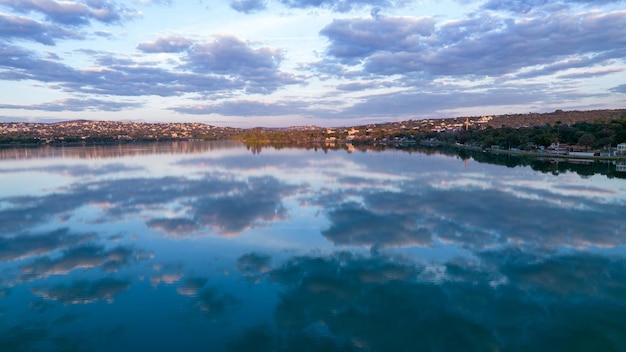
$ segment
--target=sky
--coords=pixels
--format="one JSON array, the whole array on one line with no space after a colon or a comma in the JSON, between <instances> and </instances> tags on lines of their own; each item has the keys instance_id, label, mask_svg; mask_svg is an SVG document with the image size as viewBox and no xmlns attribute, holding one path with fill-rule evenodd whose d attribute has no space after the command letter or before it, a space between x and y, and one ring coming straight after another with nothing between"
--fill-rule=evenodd
<instances>
[{"instance_id":1,"label":"sky","mask_svg":"<svg viewBox=\"0 0 626 352\"><path fill-rule=\"evenodd\" d=\"M493 0L474 1L468 0L419 1L401 0L132 0L128 1L94 0L70 1L44 0L0 0L0 121L29 122L53 122L78 119L147 122L201 122L213 125L237 127L281 127L301 125L346 126L416 119L570 110L626 108L626 0L531 0L515 1Z\"/></svg>"}]
</instances>

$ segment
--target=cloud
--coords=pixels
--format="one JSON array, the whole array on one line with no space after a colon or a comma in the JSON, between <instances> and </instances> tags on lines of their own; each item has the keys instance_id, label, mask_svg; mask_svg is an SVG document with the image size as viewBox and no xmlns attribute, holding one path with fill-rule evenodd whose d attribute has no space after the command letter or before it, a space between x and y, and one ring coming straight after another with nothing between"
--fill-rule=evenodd
<instances>
[{"instance_id":1,"label":"cloud","mask_svg":"<svg viewBox=\"0 0 626 352\"><path fill-rule=\"evenodd\" d=\"M71 81L79 81L83 78L80 72L75 70L68 66L52 60L40 58L35 52L0 42L0 50L3 54L0 58L0 78L7 80L18 80L31 79L44 82L54 82L59 83Z\"/></svg>"},{"instance_id":2,"label":"cloud","mask_svg":"<svg viewBox=\"0 0 626 352\"><path fill-rule=\"evenodd\" d=\"M419 50L419 44L420 38L430 37L434 29L435 20L431 18L395 17L382 17L378 18L364 18L335 20L321 30L320 34L330 39L331 43L328 52L331 56L348 61L352 59L366 57L378 51L388 51L393 52L411 50Z\"/></svg>"},{"instance_id":3,"label":"cloud","mask_svg":"<svg viewBox=\"0 0 626 352\"><path fill-rule=\"evenodd\" d=\"M146 5L171 5L173 2L173 0L139 0L140 3Z\"/></svg>"},{"instance_id":4,"label":"cloud","mask_svg":"<svg viewBox=\"0 0 626 352\"><path fill-rule=\"evenodd\" d=\"M145 179L140 177L127 179L85 180L40 196L8 197L0 200L4 205L0 212L0 229L6 233L24 231L49 221L65 218L78 208L97 207L96 215L121 220L141 217L150 228L179 237L208 233L226 236L238 235L252 228L287 219L289 211L284 202L297 196L299 201L318 206L329 222L321 234L337 245L376 248L434 245L439 242L451 242L467 248L484 248L511 242L547 248L565 245L574 248L594 246L611 247L623 244L615 232L624 228L620 215L624 210L620 204L606 205L606 194L611 195L605 187L582 187L573 183L566 183L546 189L530 180L511 182L507 177L466 175L458 179L441 170L425 172L417 166L409 167L392 159L369 159L355 155L355 165L339 157L324 163L295 154L258 156L250 161L244 156L188 158L175 164L179 168L194 170L230 170L197 174L193 178L171 177ZM246 177L250 170L267 169L270 164L278 172L287 164L304 172L315 169L323 180L331 180L342 186L342 191L331 188L314 192L306 181L295 186L270 176ZM374 183L362 182L353 175L355 169L363 179L379 181ZM433 183L432 179L441 180L441 184ZM555 234L549 237L541 236L546 233ZM492 214L489 218L478 214Z\"/></svg>"},{"instance_id":5,"label":"cloud","mask_svg":"<svg viewBox=\"0 0 626 352\"><path fill-rule=\"evenodd\" d=\"M130 100L107 105L118 97L179 97L162 101L164 113L176 117L173 111L186 115L218 114L259 120L266 116L290 117L340 120L358 118L371 121L407 118L411 115L445 117L462 114L461 108L472 107L510 111L527 106L534 109L591 107L591 100L614 104L620 91L600 90L605 84L589 84L582 88L583 81L609 79L619 73L608 69L622 66L626 52L621 38L626 37L626 30L620 25L626 18L618 0L558 2L539 0L511 2L487 0L480 5L458 0L459 10L442 14L421 11L418 3L402 0L231 0L209 7L231 7L222 20L242 19L231 10L244 13L295 9L298 14L315 14L325 25L303 27L288 36L318 37L310 44L326 42L326 48L297 49L284 35L249 33L247 37L236 37L221 31L206 39L174 27L142 42L129 43L137 36L103 30L103 25L120 24L143 15L135 9L155 5L171 5L170 12L203 10L206 5L173 6L171 1L135 1L128 3L110 0L63 1L58 0L0 1L0 6L8 12L0 15L0 27L4 40L0 42L0 81L33 82L37 88L75 97L67 101L22 106L13 99L4 105L16 109L36 111L105 112L149 107ZM77 49L81 57L69 53L43 53L33 42L53 46L62 41L111 38L111 45L124 43L119 50L106 53ZM506 104L499 99L498 86L506 83L521 92L531 83L530 96L535 96L534 86L537 81L548 82L548 78L565 80L563 84L546 83L543 88L551 100L532 99ZM310 85L282 100L281 90L296 85ZM428 109L401 105L411 97L417 97ZM447 89L437 92L422 88L432 83L448 85ZM292 26L291 22L278 21L265 29L274 31L280 26ZM370 103L370 99L398 111L385 113L383 108ZM154 18L150 17L128 26L129 31L141 24ZM273 99L255 99L255 94L276 95ZM489 105L472 104L474 95ZM370 106L380 113L368 114ZM428 100L445 103L437 106ZM424 12L424 17L411 15ZM599 73L586 75L583 71Z\"/></svg>"},{"instance_id":6,"label":"cloud","mask_svg":"<svg viewBox=\"0 0 626 352\"><path fill-rule=\"evenodd\" d=\"M281 3L286 6L292 8L327 8L339 12L348 12L356 8L368 6L375 7L390 7L399 6L405 3L407 1L379 0L280 0Z\"/></svg>"},{"instance_id":7,"label":"cloud","mask_svg":"<svg viewBox=\"0 0 626 352\"><path fill-rule=\"evenodd\" d=\"M552 2L545 0L530 0L513 2L509 2L501 0L490 0L481 6L484 9L496 11L507 11L515 13L525 14L534 11L532 10L543 9L547 5L552 5L552 7L563 8L566 6L563 2Z\"/></svg>"},{"instance_id":8,"label":"cloud","mask_svg":"<svg viewBox=\"0 0 626 352\"><path fill-rule=\"evenodd\" d=\"M55 45L55 39L83 39L82 35L78 33L56 26L57 25L42 24L33 20L23 17L10 16L0 13L0 31L4 39L22 39L34 41L46 45Z\"/></svg>"},{"instance_id":9,"label":"cloud","mask_svg":"<svg viewBox=\"0 0 626 352\"><path fill-rule=\"evenodd\" d=\"M467 350L570 349L573 340L579 346L585 344L585 349L617 348L626 342L625 338L616 339L626 328L616 311L623 312L622 297L626 292L623 269L624 260L580 253L565 255L546 254L545 258L511 248L482 253L475 259L454 259L440 263L418 263L399 260L395 257L376 255L366 257L344 252L329 255L293 257L271 271L267 280L281 287L280 300L273 313L274 321L264 329L265 333L245 334L237 342L237 346L281 346L288 350L300 350L302 341L315 349L334 350L366 349L371 350ZM584 342L575 338L584 332Z\"/></svg>"},{"instance_id":10,"label":"cloud","mask_svg":"<svg viewBox=\"0 0 626 352\"><path fill-rule=\"evenodd\" d=\"M582 72L573 73L560 75L559 78L574 79L582 79L586 78L603 76L626 71L626 69L622 68L617 68L613 69L600 69L586 70Z\"/></svg>"},{"instance_id":11,"label":"cloud","mask_svg":"<svg viewBox=\"0 0 626 352\"><path fill-rule=\"evenodd\" d=\"M626 93L626 84L621 84L623 85L616 86L610 89L611 92L618 93Z\"/></svg>"},{"instance_id":12,"label":"cloud","mask_svg":"<svg viewBox=\"0 0 626 352\"><path fill-rule=\"evenodd\" d=\"M74 26L83 25L87 25L93 20L104 23L118 23L124 20L137 16L137 12L131 8L121 7L114 3L106 0L88 0L84 2L45 0L24 0L20 1L6 0L0 0L0 5L8 7L17 12L23 13L36 12L45 16L47 20L58 24Z\"/></svg>"},{"instance_id":13,"label":"cloud","mask_svg":"<svg viewBox=\"0 0 626 352\"><path fill-rule=\"evenodd\" d=\"M294 115L296 114L305 115L309 114L307 110L310 104L303 101L270 102L256 101L245 99L234 100L211 104L207 104L189 105L168 108L179 113L204 115L209 114L220 114L226 116L244 116L248 117L257 116L288 115Z\"/></svg>"},{"instance_id":14,"label":"cloud","mask_svg":"<svg viewBox=\"0 0 626 352\"><path fill-rule=\"evenodd\" d=\"M199 310L207 318L213 321L225 319L231 312L241 304L241 301L236 298L232 295L227 293L221 293L217 288L206 288L197 293L197 297L193 305L195 309Z\"/></svg>"},{"instance_id":15,"label":"cloud","mask_svg":"<svg viewBox=\"0 0 626 352\"><path fill-rule=\"evenodd\" d=\"M190 234L201 228L198 223L192 219L180 218L159 218L155 219L149 220L146 224L149 228L162 231L174 237L183 236Z\"/></svg>"},{"instance_id":16,"label":"cloud","mask_svg":"<svg viewBox=\"0 0 626 352\"><path fill-rule=\"evenodd\" d=\"M183 64L176 69L161 68L156 62L138 62L132 59L120 58L95 52L96 60L94 67L79 69L40 56L35 52L0 42L0 51L4 53L0 58L0 79L17 81L22 80L32 80L47 83L59 90L71 93L78 93L119 96L148 96L152 95L165 97L178 96L189 93L198 94L213 94L237 91L251 93L269 94L286 85L302 83L301 78L278 69L283 56L280 50L264 47L257 49L232 36L225 36L208 43L196 44L189 48L181 58ZM151 48L155 50L160 45L157 40L152 46L145 44L145 49ZM120 103L119 107L125 107L124 103ZM90 102L97 104L97 99Z\"/></svg>"},{"instance_id":17,"label":"cloud","mask_svg":"<svg viewBox=\"0 0 626 352\"><path fill-rule=\"evenodd\" d=\"M176 203L183 204L186 210L183 219L170 219L157 216L147 217L146 225L179 236L189 235L191 231L207 227L222 235L236 235L252 227L283 219L288 215L282 203L282 198L296 191L296 187L284 184L272 177L252 177L238 181L205 174L203 178L196 180L171 177L152 179L148 182L142 178L80 183L54 193L42 196L15 197L2 199L7 206L0 210L0 231L12 231L32 227L58 217L62 217L80 207L99 204L107 204L103 215L112 218L123 218L140 214L146 209L165 209L168 205Z\"/></svg>"},{"instance_id":18,"label":"cloud","mask_svg":"<svg viewBox=\"0 0 626 352\"><path fill-rule=\"evenodd\" d=\"M189 48L193 42L193 41L187 38L182 37L178 36L162 36L164 37L159 37L154 41L141 43L136 47L140 50L146 53L174 53L181 52Z\"/></svg>"},{"instance_id":19,"label":"cloud","mask_svg":"<svg viewBox=\"0 0 626 352\"><path fill-rule=\"evenodd\" d=\"M0 169L0 173L13 173L31 171L37 171L45 173L57 174L74 177L93 176L145 170L143 168L136 166L132 166L121 164L111 164L103 166L76 164L78 165L55 165L39 167L21 168L4 168Z\"/></svg>"},{"instance_id":20,"label":"cloud","mask_svg":"<svg viewBox=\"0 0 626 352\"><path fill-rule=\"evenodd\" d=\"M391 211L373 212L353 203L346 203L328 212L328 216L331 226L327 229L322 231L322 235L338 245L364 246L370 248L378 248L398 246L429 246L432 242L432 235L429 229L423 227L416 221L414 214L402 214Z\"/></svg>"},{"instance_id":21,"label":"cloud","mask_svg":"<svg viewBox=\"0 0 626 352\"><path fill-rule=\"evenodd\" d=\"M142 107L145 104L139 103L131 103L116 101L109 101L97 99L79 99L69 98L67 99L62 99L51 102L38 104L28 105L0 104L0 109L14 109L31 110L54 111L119 111Z\"/></svg>"},{"instance_id":22,"label":"cloud","mask_svg":"<svg viewBox=\"0 0 626 352\"><path fill-rule=\"evenodd\" d=\"M454 243L464 248L479 249L505 245L513 243L521 247L543 248L552 250L563 247L576 248L613 248L624 244L618 233L624 229L619 213L625 210L623 204L611 202L607 207L606 197L614 195L613 190L607 187L584 187L568 182L548 187L535 180L509 180L505 177L495 176L485 179L483 174L455 178L446 172L441 173L424 170L398 169L398 162L385 163L386 159L378 159L377 164L363 163L373 173L384 169L391 174L412 174L409 181L398 180L387 184L403 191L393 191L382 188L363 187L351 179L341 180L342 191L324 190L307 200L321 208L329 222L321 234L335 244L341 246L358 246L375 249L389 247L437 246L437 243Z\"/></svg>"},{"instance_id":23,"label":"cloud","mask_svg":"<svg viewBox=\"0 0 626 352\"><path fill-rule=\"evenodd\" d=\"M626 29L618 25L626 20L626 11L603 12L557 13L518 19L487 15L439 24L432 18L396 17L359 18L335 20L319 33L330 40L327 61L337 60L342 63L352 65L363 65L362 74L366 76L371 74L384 75L419 73L429 76L496 76L519 72L523 69L588 55L591 59L600 54L601 59L592 59L595 64L605 63L609 60L621 60L624 54L620 41L626 34ZM538 70L536 76L545 74Z\"/></svg>"},{"instance_id":24,"label":"cloud","mask_svg":"<svg viewBox=\"0 0 626 352\"><path fill-rule=\"evenodd\" d=\"M129 281L112 278L103 278L94 281L84 280L78 280L73 282L68 285L64 284L54 285L46 287L39 287L32 289L33 294L40 296L47 300L56 301L64 305L73 304L87 304L96 302L102 300L112 303L116 295L128 289L131 286Z\"/></svg>"},{"instance_id":25,"label":"cloud","mask_svg":"<svg viewBox=\"0 0 626 352\"><path fill-rule=\"evenodd\" d=\"M544 65L540 68L536 69L531 69L515 75L516 78L531 78L539 76L550 75L560 72L572 69L583 69L588 68L583 72L578 72L567 74L563 74L559 75L559 78L582 78L606 75L620 72L624 69L588 69L589 67L593 67L607 61L607 58L603 55L596 55L589 57L585 56Z\"/></svg>"},{"instance_id":26,"label":"cloud","mask_svg":"<svg viewBox=\"0 0 626 352\"><path fill-rule=\"evenodd\" d=\"M431 84L422 84L419 89L402 90L398 92L366 94L352 105L335 112L326 110L311 111L310 113L323 118L356 118L364 116L393 118L395 116L414 116L418 114L434 114L444 109L450 109L486 106L495 104L502 105L531 104L537 101L561 103L565 101L574 100L581 97L571 93L568 95L558 91L546 91L541 88L547 88L542 84L519 86L512 84L506 84L483 87L475 90L464 90L460 86L458 90L448 86Z\"/></svg>"},{"instance_id":27,"label":"cloud","mask_svg":"<svg viewBox=\"0 0 626 352\"><path fill-rule=\"evenodd\" d=\"M227 78L184 73L176 73L160 68L135 65L132 61L120 62L108 62L104 61L100 62L111 67L103 66L98 69L90 69L78 70L60 63L38 57L35 53L18 48L5 46L2 51L6 54L0 57L0 78L7 80L32 80L54 84L57 88L70 92L79 92L91 94L108 94L116 96L142 96L146 95L167 96L175 96L185 93L212 92L237 88L234 82Z\"/></svg>"},{"instance_id":28,"label":"cloud","mask_svg":"<svg viewBox=\"0 0 626 352\"><path fill-rule=\"evenodd\" d=\"M271 256L253 252L245 254L238 258L236 266L237 270L241 272L244 277L252 279L258 279L258 277L269 272L271 269Z\"/></svg>"},{"instance_id":29,"label":"cloud","mask_svg":"<svg viewBox=\"0 0 626 352\"><path fill-rule=\"evenodd\" d=\"M53 275L66 275L72 271L79 269L87 269L100 268L107 272L113 272L118 271L121 267L129 265L135 259L145 258L145 254L136 251L129 247L117 247L110 250L105 250L104 247L96 245L86 245L65 250L59 258L51 258L45 257L37 259L31 263L20 266L20 280L27 281L31 281Z\"/></svg>"},{"instance_id":30,"label":"cloud","mask_svg":"<svg viewBox=\"0 0 626 352\"><path fill-rule=\"evenodd\" d=\"M68 228L64 228L44 233L30 234L25 233L13 236L4 236L0 237L0 262L16 260L49 253L53 251L77 245L97 238L98 236L93 233L75 234L70 232Z\"/></svg>"},{"instance_id":31,"label":"cloud","mask_svg":"<svg viewBox=\"0 0 626 352\"><path fill-rule=\"evenodd\" d=\"M107 31L95 31L94 30L93 35L104 38L109 39L113 39L114 37L114 36L111 32Z\"/></svg>"},{"instance_id":32,"label":"cloud","mask_svg":"<svg viewBox=\"0 0 626 352\"><path fill-rule=\"evenodd\" d=\"M243 73L248 70L263 69L275 70L282 59L282 51L266 47L255 49L248 43L238 38L228 35L217 36L213 41L195 45L190 51L186 66L193 69L197 72L207 71L210 72L228 72L233 71Z\"/></svg>"},{"instance_id":33,"label":"cloud","mask_svg":"<svg viewBox=\"0 0 626 352\"><path fill-rule=\"evenodd\" d=\"M391 82L377 81L369 81L367 82L354 82L344 83L338 84L335 88L341 91L362 91L371 89L375 89L394 86Z\"/></svg>"},{"instance_id":34,"label":"cloud","mask_svg":"<svg viewBox=\"0 0 626 352\"><path fill-rule=\"evenodd\" d=\"M102 247L90 246L84 246L67 250L59 259L51 259L46 257L36 260L32 263L20 266L21 275L21 279L25 281L29 281L53 275L65 275L72 271L80 268L87 269L98 267L104 263L104 258L102 254Z\"/></svg>"},{"instance_id":35,"label":"cloud","mask_svg":"<svg viewBox=\"0 0 626 352\"><path fill-rule=\"evenodd\" d=\"M106 198L94 199L94 190L88 191L78 191L79 196L67 189L64 191L70 193L58 193L40 197L17 197L4 199L10 206L0 211L0 230L8 232L28 228L47 221L56 216L62 217L66 212L70 212L79 207L93 201L101 202L106 200ZM82 199L81 196L88 196Z\"/></svg>"},{"instance_id":36,"label":"cloud","mask_svg":"<svg viewBox=\"0 0 626 352\"><path fill-rule=\"evenodd\" d=\"M248 93L262 93L266 94L275 91L278 87L283 85L301 83L294 75L279 71L279 66L283 58L283 50L267 47L255 48L250 44L236 37L228 35L221 35L212 40L205 43L197 43L189 49L182 67L201 74L208 74L229 75L234 77L240 86Z\"/></svg>"},{"instance_id":37,"label":"cloud","mask_svg":"<svg viewBox=\"0 0 626 352\"><path fill-rule=\"evenodd\" d=\"M366 259L346 253L340 253L329 257L295 257L271 273L272 280L286 287L273 315L277 329L273 335L276 343L282 345L287 343L292 348L297 340L307 339L307 345L326 346L326 350L348 350L354 348L406 350L438 349L445 350L467 349L478 350L494 342L486 326L481 326L482 318L476 321L463 317L462 310L466 307L463 300L449 306L446 300L458 297L453 289L444 294L444 287L416 282L421 267L415 268L403 263L393 263L381 257ZM302 332L316 322L323 321L327 333L308 336ZM442 326L453 329L453 338L438 338L437 330ZM277 336L292 336L296 334L293 340L284 340ZM469 336L481 336L476 339L468 339ZM388 276L384 273L401 273ZM378 281L375 277L388 279Z\"/></svg>"},{"instance_id":38,"label":"cloud","mask_svg":"<svg viewBox=\"0 0 626 352\"><path fill-rule=\"evenodd\" d=\"M208 279L201 277L187 277L177 288L177 292L182 295L187 296L196 296L199 290L203 288L208 281Z\"/></svg>"},{"instance_id":39,"label":"cloud","mask_svg":"<svg viewBox=\"0 0 626 352\"><path fill-rule=\"evenodd\" d=\"M508 169L470 162L470 169L463 169L462 160L435 154L381 153L270 153L247 159L241 149L213 150L195 156L187 154L179 163L166 164L181 169L185 177L157 177L117 180L111 177L98 178L97 183L85 177L68 187L55 190L55 194L1 199L1 212L18 206L58 207L57 213L75 210L93 215L88 204L106 202L104 209L135 223L174 214L194 221L196 214L212 213L210 207L195 208L196 201L204 199L231 206L245 196L272 210L285 203L298 208L306 204L303 215L322 212L312 223L298 223L307 227L329 229L326 238L339 246L413 246L424 238L431 241L433 249L379 251L363 255L311 251L315 254L284 258L289 254L275 247L279 260L265 253L249 252L238 257L224 252L238 273L226 281L244 290L244 303L220 289L209 288L206 274L162 276L156 280L168 280L173 286L159 288L162 293L190 295L172 308L193 308L193 315L215 320L248 315L243 311L232 314L242 302L245 310L266 299L237 278L262 280L258 288L274 297L261 315L274 320L267 322L270 345L286 350L300 350L303 342L314 350L395 349L488 350L567 349L556 336L584 336L585 343L613 342L615 347L624 342L626 277L619 247L597 256L581 253L580 246L623 244L625 206L611 180L581 183L575 174L547 178L527 168ZM65 305L115 299L123 290L97 289L96 281L58 285L59 276L35 284L34 294ZM127 246L116 252L109 247L83 245L67 250L56 250L47 267L70 268L93 265L91 272L73 271L69 277L99 274L101 265L89 258L130 258ZM272 177L247 177L251 173L258 175L260 169L306 185L293 188ZM138 281L137 287L130 285L127 298L140 297L148 282ZM266 212L248 211L249 203L243 203L242 218L255 219ZM315 169L306 179L284 173L295 168L303 175ZM419 228L427 229L430 235L420 238ZM194 266L214 274L215 267ZM12 301L20 290L16 287L8 298ZM33 210L32 217L51 212ZM235 334L234 339L259 335ZM47 311L55 318L56 308ZM458 254L464 258L444 259ZM572 246L563 250L562 243Z\"/></svg>"},{"instance_id":40,"label":"cloud","mask_svg":"<svg viewBox=\"0 0 626 352\"><path fill-rule=\"evenodd\" d=\"M164 273L166 274L154 275L150 277L150 281L153 287L155 287L162 283L166 284L171 285L178 282L182 279L184 275L181 273Z\"/></svg>"},{"instance_id":41,"label":"cloud","mask_svg":"<svg viewBox=\"0 0 626 352\"><path fill-rule=\"evenodd\" d=\"M250 159L248 155L235 155L217 160L212 158L198 157L182 160L175 164L182 167L195 168L200 167L215 166L232 171L237 169L237 172L246 173L250 171L275 167L277 165L288 165L295 169L303 169L311 167L311 160L302 157L298 155L284 155L271 154L267 155L258 155L254 158ZM303 184L296 187L283 184L285 190L279 192L286 195L290 195L301 190L306 189L307 186Z\"/></svg>"},{"instance_id":42,"label":"cloud","mask_svg":"<svg viewBox=\"0 0 626 352\"><path fill-rule=\"evenodd\" d=\"M610 301L619 300L619 296L626 291L626 287L620 277L625 275L615 270L623 264L623 260L616 258L608 258L587 253L575 253L559 256L550 256L546 258L537 257L529 253L517 252L510 250L503 253L494 252L487 252L480 255L482 259L490 263L499 262L499 270L509 279L511 284L517 286L519 289L552 294L563 298L588 297L606 299ZM504 254L510 257L505 260L501 259Z\"/></svg>"},{"instance_id":43,"label":"cloud","mask_svg":"<svg viewBox=\"0 0 626 352\"><path fill-rule=\"evenodd\" d=\"M282 205L282 198L293 192L293 188L282 184L272 177L255 177L249 179L246 185L232 190L230 194L217 197L207 197L198 199L188 204L192 208L193 217L201 224L212 227L216 232L222 235L236 235L252 227L268 222L278 221L286 217L287 211Z\"/></svg>"},{"instance_id":44,"label":"cloud","mask_svg":"<svg viewBox=\"0 0 626 352\"><path fill-rule=\"evenodd\" d=\"M483 9L498 11L506 11L518 14L526 14L538 11L547 11L545 10L556 11L566 9L572 5L583 5L596 6L605 4L618 3L622 2L622 0L576 0L565 2L557 2L546 0L530 0L513 2L504 0L490 0L482 5Z\"/></svg>"},{"instance_id":45,"label":"cloud","mask_svg":"<svg viewBox=\"0 0 626 352\"><path fill-rule=\"evenodd\" d=\"M250 13L260 11L266 8L266 0L231 0L230 4L231 8L239 12Z\"/></svg>"}]
</instances>

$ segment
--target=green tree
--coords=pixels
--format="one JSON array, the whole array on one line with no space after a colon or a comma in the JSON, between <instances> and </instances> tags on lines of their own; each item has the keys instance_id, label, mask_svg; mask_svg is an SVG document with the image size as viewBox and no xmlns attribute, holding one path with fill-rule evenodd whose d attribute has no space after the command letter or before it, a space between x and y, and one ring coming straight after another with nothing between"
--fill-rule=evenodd
<instances>
[{"instance_id":1,"label":"green tree","mask_svg":"<svg viewBox=\"0 0 626 352\"><path fill-rule=\"evenodd\" d=\"M592 134L587 134L589 133L582 135L578 140L578 144L584 146L588 149L595 143L596 139Z\"/></svg>"}]
</instances>

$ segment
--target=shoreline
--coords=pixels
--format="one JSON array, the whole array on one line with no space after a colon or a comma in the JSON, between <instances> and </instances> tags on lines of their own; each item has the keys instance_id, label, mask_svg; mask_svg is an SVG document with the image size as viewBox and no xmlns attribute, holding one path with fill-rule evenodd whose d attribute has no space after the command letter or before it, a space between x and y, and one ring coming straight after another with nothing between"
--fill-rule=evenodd
<instances>
[{"instance_id":1,"label":"shoreline","mask_svg":"<svg viewBox=\"0 0 626 352\"><path fill-rule=\"evenodd\" d=\"M335 146L339 144L360 146L361 145L381 147L408 146L436 147L439 146L451 147L456 149L495 154L501 154L526 157L550 159L602 161L626 161L626 155L614 156L580 155L558 154L531 152L519 150L494 149L490 148L483 149L483 148L453 143L454 144L437 141L423 140L416 143L362 143L354 143L343 141L333 141ZM154 139L132 140L92 141L68 142L38 143L32 143L16 142L0 144L0 149L17 148L67 147L95 146L141 144L149 144L163 142L179 142L210 141L229 140L242 142L245 146L247 143L238 139L230 139L226 138L218 139L201 139L193 138L191 139ZM293 144L289 143L283 144L282 143L263 143L264 147L280 146L284 147L289 146L299 148L306 148L312 145L324 146L327 143L315 143Z\"/></svg>"},{"instance_id":2,"label":"shoreline","mask_svg":"<svg viewBox=\"0 0 626 352\"><path fill-rule=\"evenodd\" d=\"M616 156L609 156L581 155L557 154L545 153L529 152L518 150L515 151L503 149L493 149L489 148L483 149L484 148L463 145L446 143L437 141L422 141L418 144L422 146L429 146L433 147L438 146L443 146L452 147L464 150L470 150L480 152L495 154L505 154L519 156L525 156L539 158L550 158L582 160L606 160L615 161L622 160L626 161L626 155Z\"/></svg>"},{"instance_id":3,"label":"shoreline","mask_svg":"<svg viewBox=\"0 0 626 352\"><path fill-rule=\"evenodd\" d=\"M539 153L519 151L501 150L497 150L489 149L483 151L495 154L507 154L514 155L527 156L541 158L548 158L552 159L556 158L561 159L586 160L608 160L613 161L622 160L626 160L626 155L620 156L601 156L590 155L592 156L584 155L586 156L578 155L571 155L544 153Z\"/></svg>"}]
</instances>

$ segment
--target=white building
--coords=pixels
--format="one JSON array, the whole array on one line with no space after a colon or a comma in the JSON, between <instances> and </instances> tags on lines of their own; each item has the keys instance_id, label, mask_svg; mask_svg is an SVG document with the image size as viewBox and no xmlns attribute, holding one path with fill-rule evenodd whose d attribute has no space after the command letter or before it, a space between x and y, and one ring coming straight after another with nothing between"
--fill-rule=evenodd
<instances>
[{"instance_id":1,"label":"white building","mask_svg":"<svg viewBox=\"0 0 626 352\"><path fill-rule=\"evenodd\" d=\"M626 143L621 143L617 145L616 155L626 155Z\"/></svg>"}]
</instances>

